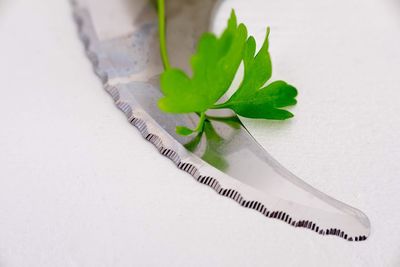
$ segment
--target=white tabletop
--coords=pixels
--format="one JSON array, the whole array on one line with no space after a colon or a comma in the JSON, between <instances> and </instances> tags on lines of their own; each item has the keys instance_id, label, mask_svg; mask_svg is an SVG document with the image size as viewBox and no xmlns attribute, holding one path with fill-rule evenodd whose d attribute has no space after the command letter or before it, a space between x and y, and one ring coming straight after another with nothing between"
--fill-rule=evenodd
<instances>
[{"instance_id":1,"label":"white tabletop","mask_svg":"<svg viewBox=\"0 0 400 267\"><path fill-rule=\"evenodd\" d=\"M291 122L279 123L246 121L247 125L261 143L284 165L317 188L365 212L372 222L372 234L366 242L351 243L332 237L324 237L260 216L257 212L243 208L193 180L189 175L178 170L131 126L103 89L99 80L93 73L77 35L68 1L58 0L27 1L23 0L2 0L0 4L0 71L2 79L0 108L0 266L285 266L400 266L399 204L400 200L400 142L398 136L400 128L400 76L398 72L400 61L398 26L400 7L394 0L345 1L348 9L343 9L333 0L314 5L318 1L271 1L271 5L262 5L262 0L252 0L257 8L250 9L234 0L222 6L214 28L219 30L232 5L236 8L239 18L249 25L250 32L262 39L264 23L272 26L271 49L275 71L274 78L287 80L297 86L300 92L299 105L292 110L297 115Z\"/></svg>"}]
</instances>

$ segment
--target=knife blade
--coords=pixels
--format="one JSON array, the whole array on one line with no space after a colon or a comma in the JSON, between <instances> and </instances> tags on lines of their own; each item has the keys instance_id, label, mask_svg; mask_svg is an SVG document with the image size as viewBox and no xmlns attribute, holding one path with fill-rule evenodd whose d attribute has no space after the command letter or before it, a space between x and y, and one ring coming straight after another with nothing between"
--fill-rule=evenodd
<instances>
[{"instance_id":1,"label":"knife blade","mask_svg":"<svg viewBox=\"0 0 400 267\"><path fill-rule=\"evenodd\" d=\"M370 221L364 213L321 192L297 177L277 162L251 135L234 114L224 110L216 111L208 115L228 118L224 120L207 121L204 134L193 137L185 137L176 134L175 127L179 125L195 127L198 118L196 114L167 114L160 111L156 105L161 96L158 79L163 69L159 53L157 19L156 8L153 1L143 0L73 0L72 4L74 16L78 26L79 34L95 72L101 79L107 92L111 95L117 106L127 117L129 122L137 128L145 139L154 144L161 154L172 160L177 167L193 176L197 181L214 189L218 194L233 199L241 206L256 210L266 217L281 220L294 227L309 229L323 236L336 236L349 241L365 241L370 233ZM171 0L167 2L168 31L168 45L173 65L190 72L187 60L194 49L199 35L207 30L220 1L215 0Z\"/></svg>"}]
</instances>

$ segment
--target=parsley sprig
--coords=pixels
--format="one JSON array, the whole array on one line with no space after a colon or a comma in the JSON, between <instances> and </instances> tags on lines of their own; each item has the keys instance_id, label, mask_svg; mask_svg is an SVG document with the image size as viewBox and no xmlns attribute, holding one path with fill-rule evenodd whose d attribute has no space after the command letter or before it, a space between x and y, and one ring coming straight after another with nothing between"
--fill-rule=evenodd
<instances>
[{"instance_id":1,"label":"parsley sprig","mask_svg":"<svg viewBox=\"0 0 400 267\"><path fill-rule=\"evenodd\" d=\"M272 65L269 50L269 39L270 29L267 27L266 38L260 50L256 53L256 42L253 36L248 36L247 27L242 23L238 24L235 13L233 9L227 25L220 38L212 33L204 33L199 40L196 51L190 61L193 72L191 78L181 69L171 67L169 62L166 44L165 19L165 7L164 0L158 0L158 7L161 56L165 70L162 74L160 84L164 97L159 100L159 108L165 112L174 113L195 113L199 115L198 126L194 130L181 125L176 128L177 133L183 135L189 135L202 132L206 121L214 119L206 114L209 109L230 109L240 116L257 119L284 120L293 117L292 113L282 108L296 104L297 89L284 81L269 82L272 74ZM240 85L232 96L226 101L221 103L221 99L229 89L237 73L241 62L244 66L244 76Z\"/></svg>"}]
</instances>

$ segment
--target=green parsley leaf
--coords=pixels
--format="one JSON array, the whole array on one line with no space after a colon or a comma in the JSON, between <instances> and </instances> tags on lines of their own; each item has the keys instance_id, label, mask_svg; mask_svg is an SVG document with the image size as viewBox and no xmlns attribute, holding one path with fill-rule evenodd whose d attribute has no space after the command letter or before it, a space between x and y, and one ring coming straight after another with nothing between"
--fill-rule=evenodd
<instances>
[{"instance_id":1,"label":"green parsley leaf","mask_svg":"<svg viewBox=\"0 0 400 267\"><path fill-rule=\"evenodd\" d=\"M227 27L220 38L211 33L206 33L201 36L196 53L191 60L191 64L193 71L193 76L189 78L186 73L179 69L173 68L167 69L161 76L161 89L165 96L158 103L161 110L166 112L177 113L204 112L217 102L226 92L229 88L241 63L247 38L247 29L243 24L237 25L237 19L233 10Z\"/></svg>"},{"instance_id":2,"label":"green parsley leaf","mask_svg":"<svg viewBox=\"0 0 400 267\"><path fill-rule=\"evenodd\" d=\"M252 35L247 41L243 57L244 65L244 77L240 86L237 90L227 102L214 106L214 108L227 108L231 109L243 117L260 119L283 120L293 117L293 114L288 111L280 109L280 108L297 104L295 97L297 96L297 89L283 81L277 81L270 84L263 88L261 88L270 78L272 74L272 67L270 55L268 50L269 46L269 29L268 27L265 42L255 57L256 43Z\"/></svg>"},{"instance_id":3,"label":"green parsley leaf","mask_svg":"<svg viewBox=\"0 0 400 267\"><path fill-rule=\"evenodd\" d=\"M188 136L194 133L194 130L191 129L187 127L183 126L177 126L176 128L176 132L181 135L184 136Z\"/></svg>"},{"instance_id":4,"label":"green parsley leaf","mask_svg":"<svg viewBox=\"0 0 400 267\"><path fill-rule=\"evenodd\" d=\"M297 89L284 81L277 81L268 83L272 75L272 65L269 50L269 37L270 29L267 28L266 39L256 55L256 42L253 36L248 37L247 29L244 24L238 24L234 9L232 12L227 27L219 38L212 33L206 33L202 35L199 41L196 52L191 59L191 65L193 74L190 78L185 72L177 68L171 68L168 59L165 36L165 15L164 0L157 0L159 16L160 38L160 49L165 70L162 74L160 84L164 97L159 100L158 104L161 110L172 113L197 113L200 119L195 129L190 129L184 126L178 126L176 130L178 134L187 136L196 133L200 134L207 130L210 137L210 129L206 125L209 119L223 122L236 127L240 127L240 120L236 117L215 119L205 114L210 109L231 109L238 115L249 118L262 119L283 120L293 117L292 113L282 108L296 104ZM218 104L220 99L229 89L242 62L244 66L244 77L239 87L226 103Z\"/></svg>"},{"instance_id":5,"label":"green parsley leaf","mask_svg":"<svg viewBox=\"0 0 400 267\"><path fill-rule=\"evenodd\" d=\"M225 108L229 108L235 111L239 115L249 118L277 120L285 120L293 117L293 114L288 111L279 108L295 105L297 102L295 98L297 95L297 90L292 86L282 81L277 81L245 97L238 99L231 99L221 106Z\"/></svg>"}]
</instances>

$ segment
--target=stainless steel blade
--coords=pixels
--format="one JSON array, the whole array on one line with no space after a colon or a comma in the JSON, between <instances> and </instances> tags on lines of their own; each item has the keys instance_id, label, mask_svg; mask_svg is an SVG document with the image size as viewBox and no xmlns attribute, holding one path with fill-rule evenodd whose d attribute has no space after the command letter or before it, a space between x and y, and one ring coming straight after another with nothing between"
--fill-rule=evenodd
<instances>
[{"instance_id":1,"label":"stainless steel blade","mask_svg":"<svg viewBox=\"0 0 400 267\"><path fill-rule=\"evenodd\" d=\"M198 119L196 115L173 115L160 112L157 106L157 101L161 96L158 84L158 76L162 69L159 53L156 10L153 2L146 0L78 0L73 2L73 8L80 36L85 45L87 53L94 66L94 70L102 80L106 89L112 96L116 104L126 115L130 123L137 127L145 138L156 146L160 153L169 158L181 169L189 173L198 181L209 186L219 193L236 201L241 205L258 211L267 217L281 220L293 226L309 229L322 235L331 235L340 237L350 241L361 241L367 239L370 232L370 223L367 217L360 211L332 198L309 185L294 175L278 163L260 146L243 126L235 120L227 122L213 121L207 123L207 130L204 136L192 137L183 137L175 134L176 125L195 126ZM173 66L177 66L190 72L187 61L195 46L198 36L208 29L213 12L218 5L217 0L169 0L168 5L168 42ZM219 111L210 115L233 116L227 111Z\"/></svg>"}]
</instances>

